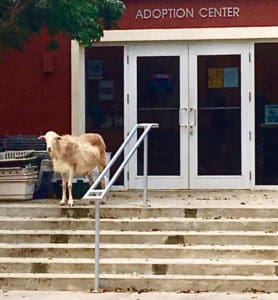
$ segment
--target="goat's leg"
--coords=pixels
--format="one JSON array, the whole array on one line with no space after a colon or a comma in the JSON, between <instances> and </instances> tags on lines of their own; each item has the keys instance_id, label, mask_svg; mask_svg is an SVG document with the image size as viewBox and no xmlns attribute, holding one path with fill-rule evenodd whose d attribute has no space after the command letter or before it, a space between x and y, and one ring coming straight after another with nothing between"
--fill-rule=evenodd
<instances>
[{"instance_id":1,"label":"goat's leg","mask_svg":"<svg viewBox=\"0 0 278 300\"><path fill-rule=\"evenodd\" d=\"M68 179L68 191L69 197L68 204L71 208L73 206L73 202L72 189L72 185L73 177L74 175L72 171L70 169Z\"/></svg>"},{"instance_id":2,"label":"goat's leg","mask_svg":"<svg viewBox=\"0 0 278 300\"><path fill-rule=\"evenodd\" d=\"M61 175L62 179L62 200L60 201L60 205L66 204L65 203L67 199L66 195L67 181L67 177L66 173L62 173Z\"/></svg>"},{"instance_id":3,"label":"goat's leg","mask_svg":"<svg viewBox=\"0 0 278 300\"><path fill-rule=\"evenodd\" d=\"M90 172L86 174L88 175L87 176L89 181L89 185L92 186L94 182L92 173Z\"/></svg>"}]
</instances>

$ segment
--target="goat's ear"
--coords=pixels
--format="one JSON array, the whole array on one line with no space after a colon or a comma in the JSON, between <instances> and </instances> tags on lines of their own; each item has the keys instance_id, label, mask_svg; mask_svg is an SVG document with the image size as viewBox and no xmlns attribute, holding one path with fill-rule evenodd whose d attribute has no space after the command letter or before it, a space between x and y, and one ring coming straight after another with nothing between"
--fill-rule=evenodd
<instances>
[{"instance_id":1,"label":"goat's ear","mask_svg":"<svg viewBox=\"0 0 278 300\"><path fill-rule=\"evenodd\" d=\"M37 138L40 140L45 140L45 136L43 135L42 135Z\"/></svg>"}]
</instances>

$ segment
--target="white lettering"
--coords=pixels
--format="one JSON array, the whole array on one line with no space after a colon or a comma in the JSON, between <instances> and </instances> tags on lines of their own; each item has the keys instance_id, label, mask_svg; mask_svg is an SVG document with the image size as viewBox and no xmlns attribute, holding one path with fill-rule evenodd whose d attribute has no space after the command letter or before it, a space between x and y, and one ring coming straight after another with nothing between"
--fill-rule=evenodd
<instances>
[{"instance_id":1,"label":"white lettering","mask_svg":"<svg viewBox=\"0 0 278 300\"><path fill-rule=\"evenodd\" d=\"M222 7L218 8L212 7L208 7L210 8L200 8L199 11L199 16L203 18L226 18L239 17L240 13L240 9L237 7Z\"/></svg>"},{"instance_id":2,"label":"white lettering","mask_svg":"<svg viewBox=\"0 0 278 300\"><path fill-rule=\"evenodd\" d=\"M187 8L186 10L187 16L188 17L194 18L194 10L192 7L191 9Z\"/></svg>"},{"instance_id":3,"label":"white lettering","mask_svg":"<svg viewBox=\"0 0 278 300\"><path fill-rule=\"evenodd\" d=\"M167 16L168 12L168 10L166 9L162 9L162 18L165 18Z\"/></svg>"},{"instance_id":4,"label":"white lettering","mask_svg":"<svg viewBox=\"0 0 278 300\"><path fill-rule=\"evenodd\" d=\"M170 16L171 19L174 18L175 13L175 9L173 8L169 8L171 9L168 9Z\"/></svg>"},{"instance_id":5,"label":"white lettering","mask_svg":"<svg viewBox=\"0 0 278 300\"><path fill-rule=\"evenodd\" d=\"M222 10L223 12L222 17L226 17L227 15L227 13L228 7L223 7Z\"/></svg>"},{"instance_id":6,"label":"white lettering","mask_svg":"<svg viewBox=\"0 0 278 300\"><path fill-rule=\"evenodd\" d=\"M215 16L220 17L221 17L221 8L215 8Z\"/></svg>"},{"instance_id":7,"label":"white lettering","mask_svg":"<svg viewBox=\"0 0 278 300\"><path fill-rule=\"evenodd\" d=\"M199 11L199 13L200 17L205 18L207 17L207 10L209 9L205 8L201 8Z\"/></svg>"},{"instance_id":8,"label":"white lettering","mask_svg":"<svg viewBox=\"0 0 278 300\"><path fill-rule=\"evenodd\" d=\"M194 18L195 14L194 13L194 8L183 8L165 8L159 9L161 8L147 9L138 9L136 13L135 19L163 19L167 18L172 19L177 19ZM240 7L203 7L198 10L198 16L202 18L234 18L240 16Z\"/></svg>"},{"instance_id":9,"label":"white lettering","mask_svg":"<svg viewBox=\"0 0 278 300\"><path fill-rule=\"evenodd\" d=\"M237 7L234 7L233 9L234 13L234 17L239 17L240 11L241 10Z\"/></svg>"},{"instance_id":10,"label":"white lettering","mask_svg":"<svg viewBox=\"0 0 278 300\"><path fill-rule=\"evenodd\" d=\"M234 15L233 8L231 7L228 8L227 16L229 17L233 17Z\"/></svg>"},{"instance_id":11,"label":"white lettering","mask_svg":"<svg viewBox=\"0 0 278 300\"><path fill-rule=\"evenodd\" d=\"M178 10L177 8L176 14L177 18L181 19L185 17L186 15L186 11L183 9L179 8Z\"/></svg>"},{"instance_id":12,"label":"white lettering","mask_svg":"<svg viewBox=\"0 0 278 300\"><path fill-rule=\"evenodd\" d=\"M213 12L214 14L215 10L214 8L209 8L208 11L208 17L210 18L214 17Z\"/></svg>"},{"instance_id":13,"label":"white lettering","mask_svg":"<svg viewBox=\"0 0 278 300\"><path fill-rule=\"evenodd\" d=\"M142 10L138 9L140 10L137 10L136 16L135 19L141 18L141 19L145 18L143 16Z\"/></svg>"},{"instance_id":14,"label":"white lettering","mask_svg":"<svg viewBox=\"0 0 278 300\"><path fill-rule=\"evenodd\" d=\"M161 10L157 9L154 9L152 14L153 16L153 18L157 19L161 18Z\"/></svg>"},{"instance_id":15,"label":"white lettering","mask_svg":"<svg viewBox=\"0 0 278 300\"><path fill-rule=\"evenodd\" d=\"M144 9L144 19L150 19L152 16L152 11L149 9Z\"/></svg>"}]
</instances>

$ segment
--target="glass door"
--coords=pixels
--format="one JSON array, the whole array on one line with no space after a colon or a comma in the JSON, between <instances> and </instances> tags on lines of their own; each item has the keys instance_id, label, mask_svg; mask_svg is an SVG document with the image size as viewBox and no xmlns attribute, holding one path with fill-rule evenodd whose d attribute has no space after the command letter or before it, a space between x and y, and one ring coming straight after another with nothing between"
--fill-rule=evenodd
<instances>
[{"instance_id":1,"label":"glass door","mask_svg":"<svg viewBox=\"0 0 278 300\"><path fill-rule=\"evenodd\" d=\"M251 65L249 57L250 49L249 44L219 44L191 45L189 49L189 72L190 76L189 115L190 173L190 188L249 188L251 179L250 174L250 146L249 115L252 110L250 95L250 83Z\"/></svg>"},{"instance_id":2,"label":"glass door","mask_svg":"<svg viewBox=\"0 0 278 300\"><path fill-rule=\"evenodd\" d=\"M277 153L278 147L278 96L278 87L277 83L278 77L277 71L278 63L278 43L273 42L271 43L256 43L255 46L255 132L256 136L255 145L255 168L256 172L255 181L255 185L265 188L277 189L278 179L278 157Z\"/></svg>"},{"instance_id":3,"label":"glass door","mask_svg":"<svg viewBox=\"0 0 278 300\"><path fill-rule=\"evenodd\" d=\"M149 139L149 187L157 189L214 189L247 188L251 187L252 177L252 139L251 116L255 113L251 95L252 77L252 66L250 58L252 47L247 43L199 43L192 45L181 44L177 45L133 45L128 47L126 71L127 80L126 89L128 94L126 112L126 119L129 131L136 123L147 122L159 122L159 129L152 130ZM142 148L140 148L129 164L129 188L142 188L143 160Z\"/></svg>"},{"instance_id":4,"label":"glass door","mask_svg":"<svg viewBox=\"0 0 278 300\"><path fill-rule=\"evenodd\" d=\"M129 130L137 123L159 123L159 128L151 131L149 137L148 165L149 185L150 188L188 188L188 145L187 116L188 112L187 107L187 74L186 70L187 60L187 49L183 46L151 45L137 46L130 46L128 49L128 63L127 68L129 101L127 105ZM129 188L138 188L142 185L143 165L143 146L138 149L136 156L130 161L129 176Z\"/></svg>"}]
</instances>

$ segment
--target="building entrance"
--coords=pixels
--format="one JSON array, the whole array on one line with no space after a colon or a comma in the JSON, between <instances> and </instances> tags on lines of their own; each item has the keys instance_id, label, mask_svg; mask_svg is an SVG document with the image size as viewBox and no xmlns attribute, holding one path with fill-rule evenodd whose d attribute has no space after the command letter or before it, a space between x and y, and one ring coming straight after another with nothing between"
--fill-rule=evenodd
<instances>
[{"instance_id":1,"label":"building entrance","mask_svg":"<svg viewBox=\"0 0 278 300\"><path fill-rule=\"evenodd\" d=\"M156 45L132 46L128 48L128 87L129 101L128 108L129 128L140 122L155 122L160 124L160 128L153 131L150 136L149 171L149 184L151 188L246 188L250 186L249 166L250 162L248 130L248 111L250 87L250 79L249 44L221 44L199 45ZM140 187L142 180L142 148L130 164L130 188Z\"/></svg>"}]
</instances>

